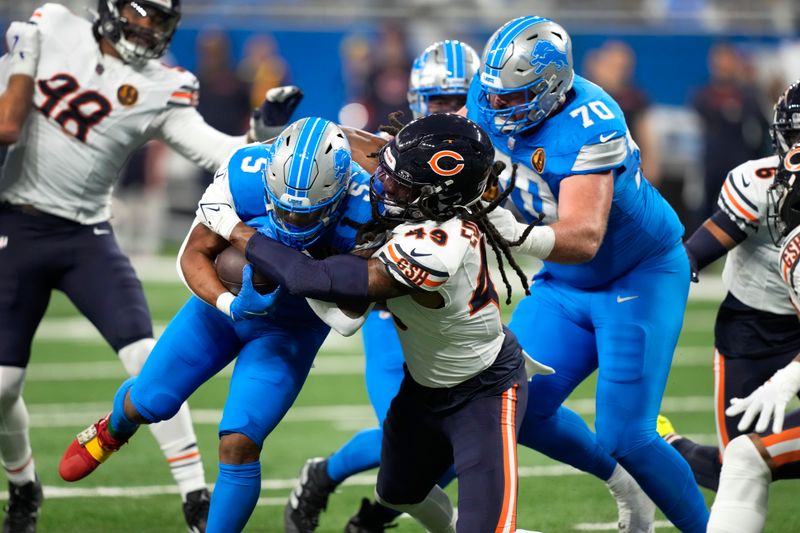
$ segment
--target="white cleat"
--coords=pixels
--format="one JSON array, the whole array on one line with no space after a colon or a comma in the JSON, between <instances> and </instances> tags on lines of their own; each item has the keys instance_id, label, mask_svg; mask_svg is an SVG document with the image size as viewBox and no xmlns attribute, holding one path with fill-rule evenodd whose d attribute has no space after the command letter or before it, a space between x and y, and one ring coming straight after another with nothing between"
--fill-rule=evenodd
<instances>
[{"instance_id":1,"label":"white cleat","mask_svg":"<svg viewBox=\"0 0 800 533\"><path fill-rule=\"evenodd\" d=\"M609 490L616 500L618 511L618 533L655 533L655 505L639 486L629 473L618 465L607 484Z\"/></svg>"}]
</instances>

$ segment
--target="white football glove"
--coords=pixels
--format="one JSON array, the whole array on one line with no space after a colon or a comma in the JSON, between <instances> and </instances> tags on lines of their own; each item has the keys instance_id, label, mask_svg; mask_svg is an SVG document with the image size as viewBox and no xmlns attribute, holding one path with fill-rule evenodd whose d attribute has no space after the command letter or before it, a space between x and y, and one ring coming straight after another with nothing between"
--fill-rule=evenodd
<instances>
[{"instance_id":1,"label":"white football glove","mask_svg":"<svg viewBox=\"0 0 800 533\"><path fill-rule=\"evenodd\" d=\"M271 88L266 92L264 102L253 113L250 120L250 128L248 134L249 139L253 141L264 141L276 137L289 123L293 113L302 100L304 95L299 87L292 85Z\"/></svg>"},{"instance_id":2,"label":"white football glove","mask_svg":"<svg viewBox=\"0 0 800 533\"><path fill-rule=\"evenodd\" d=\"M735 416L743 412L744 413L737 427L739 431L746 431L751 425L756 416L760 413L754 432L761 433L766 431L770 419L774 414L774 420L772 426L773 433L782 432L786 405L800 391L800 362L792 361L789 365L779 370L766 382L744 399L736 398L731 399L731 406L727 408L725 412L727 416Z\"/></svg>"},{"instance_id":3,"label":"white football glove","mask_svg":"<svg viewBox=\"0 0 800 533\"><path fill-rule=\"evenodd\" d=\"M230 241L230 236L235 226L241 221L233 208L230 204L222 202L216 203L210 203L204 202L202 198L198 205L196 213L198 220L211 230L227 240Z\"/></svg>"},{"instance_id":4,"label":"white football glove","mask_svg":"<svg viewBox=\"0 0 800 533\"><path fill-rule=\"evenodd\" d=\"M6 34L6 41L8 52L8 56L11 63L10 75L19 74L28 76L35 79L36 72L38 67L40 48L40 36L38 27L34 23L15 21L10 24Z\"/></svg>"}]
</instances>

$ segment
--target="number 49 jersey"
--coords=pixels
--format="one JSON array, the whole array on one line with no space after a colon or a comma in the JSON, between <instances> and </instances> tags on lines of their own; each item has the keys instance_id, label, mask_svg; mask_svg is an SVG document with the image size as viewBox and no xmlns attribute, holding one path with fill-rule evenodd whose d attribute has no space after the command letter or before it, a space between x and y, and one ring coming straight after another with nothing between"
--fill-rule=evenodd
<instances>
[{"instance_id":1,"label":"number 49 jersey","mask_svg":"<svg viewBox=\"0 0 800 533\"><path fill-rule=\"evenodd\" d=\"M161 131L170 114L164 112L196 106L198 81L191 73L150 60L139 71L113 57L103 54L93 33L91 23L58 4L46 4L34 12L30 20L37 25L40 37L40 57L34 88L33 109L29 115L19 141L10 147L0 179L0 199L13 203L30 204L46 212L84 224L94 224L108 219L111 190L121 168L133 150L151 138L171 139ZM0 91L7 82L7 63L0 60ZM220 159L207 166L212 170L218 166L228 149ZM183 136L193 135L188 130Z\"/></svg>"},{"instance_id":2,"label":"number 49 jersey","mask_svg":"<svg viewBox=\"0 0 800 533\"><path fill-rule=\"evenodd\" d=\"M409 372L417 383L432 388L452 387L476 375L491 365L500 351L504 338L496 291L490 277L487 263L485 238L474 223L454 218L443 223L427 222L402 224L394 229L390 240L374 255L384 263L389 274L398 281L412 288L439 293L444 299L443 307L435 309L419 305L412 294L388 300L387 307L394 317Z\"/></svg>"}]
</instances>

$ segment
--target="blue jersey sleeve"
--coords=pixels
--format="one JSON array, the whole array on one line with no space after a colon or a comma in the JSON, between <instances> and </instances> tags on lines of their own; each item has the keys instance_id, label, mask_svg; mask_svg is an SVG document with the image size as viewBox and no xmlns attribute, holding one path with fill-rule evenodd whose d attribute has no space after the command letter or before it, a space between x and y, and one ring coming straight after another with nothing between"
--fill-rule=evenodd
<instances>
[{"instance_id":1,"label":"blue jersey sleeve","mask_svg":"<svg viewBox=\"0 0 800 533\"><path fill-rule=\"evenodd\" d=\"M228 162L228 174L229 186L234 202L234 207L241 220L246 223L251 219L262 216L266 214L266 204L263 177L264 168L268 165L272 155L271 146L258 143L249 145L238 150L231 156Z\"/></svg>"},{"instance_id":2,"label":"blue jersey sleeve","mask_svg":"<svg viewBox=\"0 0 800 533\"><path fill-rule=\"evenodd\" d=\"M344 202L342 216L329 234L329 243L341 253L349 252L356 247L356 239L358 228L372 219L372 211L369 196L369 190L370 174L354 161L352 167L352 174Z\"/></svg>"}]
</instances>

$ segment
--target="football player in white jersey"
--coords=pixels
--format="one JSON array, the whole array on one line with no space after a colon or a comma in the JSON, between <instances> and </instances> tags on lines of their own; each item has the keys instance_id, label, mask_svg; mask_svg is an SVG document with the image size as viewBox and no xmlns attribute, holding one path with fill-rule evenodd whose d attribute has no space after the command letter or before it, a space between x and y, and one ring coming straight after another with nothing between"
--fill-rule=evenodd
<instances>
[{"instance_id":1,"label":"football player in white jersey","mask_svg":"<svg viewBox=\"0 0 800 533\"><path fill-rule=\"evenodd\" d=\"M797 479L800 475L800 427L795 423L784 429L784 423L793 416L784 414L788 402L800 393L800 355L796 355L746 398L734 398L726 412L729 416L742 416L737 429L747 431L757 418L753 433L741 435L731 440L725 450L719 485L708 526L708 533L760 533L764 528L767 511L769 482L783 479ZM795 182L800 172L800 143L787 153L775 179L784 189L785 195L781 195L778 211L782 233L789 231L780 250L777 267L783 286L788 287L792 305L800 313L800 240L800 187ZM794 324L795 331L800 330L800 324ZM770 428L769 420L775 418Z\"/></svg>"},{"instance_id":2,"label":"football player in white jersey","mask_svg":"<svg viewBox=\"0 0 800 533\"><path fill-rule=\"evenodd\" d=\"M207 125L196 110L198 81L191 73L179 68L171 68L157 61L165 52L180 19L180 0L99 0L99 17L93 24L58 4L46 4L35 11L28 22L12 22L6 36L9 53L0 60L0 144L10 145L0 176L0 458L9 478L9 498L4 527L13 531L34 531L42 492L34 467L28 432L28 415L21 393L33 335L44 313L53 288L64 292L117 352L128 374L136 375L154 344L151 320L140 283L127 258L119 250L108 222L111 192L118 173L132 151L150 139L160 139L201 167L216 170L232 150L246 143L246 136L227 136ZM192 531L204 531L209 499L189 412L184 405L174 419L152 427L182 494L187 524Z\"/></svg>"},{"instance_id":3,"label":"football player in white jersey","mask_svg":"<svg viewBox=\"0 0 800 533\"><path fill-rule=\"evenodd\" d=\"M791 148L800 138L800 80L791 85L777 101L771 130L776 154L762 159L749 161L733 169L724 182L718 201L718 209L685 243L695 273L727 253L722 279L728 291L716 317L714 362L715 382L715 416L718 441L717 446L703 446L679 435L665 417L659 417L659 431L690 464L699 484L714 491L718 487L723 452L731 441L749 429L740 413L725 417L725 407L734 398L745 398L800 352L800 325L790 300L790 292L775 268L780 252L780 234L776 192L784 189L786 166L795 155ZM800 427L800 410L787 414L786 426Z\"/></svg>"},{"instance_id":4,"label":"football player in white jersey","mask_svg":"<svg viewBox=\"0 0 800 533\"><path fill-rule=\"evenodd\" d=\"M236 223L233 211L222 206L217 218L204 222L243 252L258 270L280 283L287 292L359 308L364 302L385 300L395 322L406 362L405 377L386 415L376 499L390 508L409 513L432 532L515 531L517 482L516 436L526 399L525 357L514 335L501 324L496 292L486 264L486 240L499 255L509 248L485 216L502 198L483 208L478 204L493 164L494 149L486 133L470 120L455 114L434 114L409 123L379 153L379 166L372 178L370 194L376 216L373 227L364 228L364 233L390 228L389 241L368 260L352 255L340 255L317 261ZM448 498L435 483L453 463L459 480L459 511L456 525Z\"/></svg>"}]
</instances>

